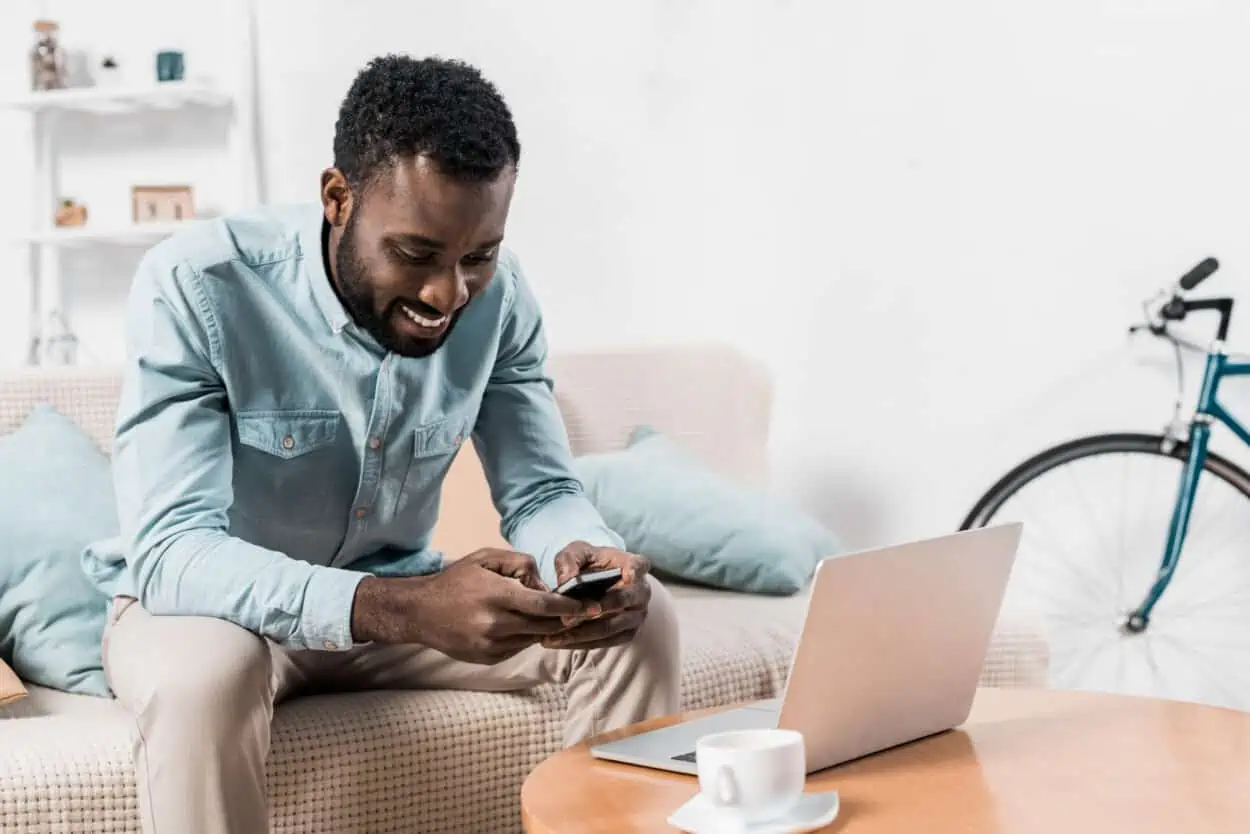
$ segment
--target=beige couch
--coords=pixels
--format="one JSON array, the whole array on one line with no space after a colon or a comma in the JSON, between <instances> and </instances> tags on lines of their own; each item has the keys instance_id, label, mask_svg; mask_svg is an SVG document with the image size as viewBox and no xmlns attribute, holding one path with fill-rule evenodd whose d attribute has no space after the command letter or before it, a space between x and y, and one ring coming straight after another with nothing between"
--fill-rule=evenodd
<instances>
[{"instance_id":1,"label":"beige couch","mask_svg":"<svg viewBox=\"0 0 1250 834\"><path fill-rule=\"evenodd\" d=\"M275 832L486 832L519 830L519 788L527 772L558 747L564 699L557 687L546 687L527 694L477 694L453 692L380 692L300 698L277 709L267 780ZM758 482L766 478L771 383L761 369L736 354L716 349L691 348L666 351L560 356L551 368L575 453L622 447L632 427L645 422L673 436L731 477ZM114 702L31 687L29 697L0 710L0 830L9 834L37 832L138 832L131 724ZM766 598L677 586L684 655L683 702L690 709L776 695L782 685L803 605L803 598ZM80 423L107 451L118 384L110 372L39 371L0 379L0 435L16 428L36 402L50 402ZM498 540L494 515L474 456L464 455L448 479L437 541L453 553ZM1046 647L1027 627L1001 622L981 678L985 685L1041 686L1046 674Z\"/></svg>"}]
</instances>

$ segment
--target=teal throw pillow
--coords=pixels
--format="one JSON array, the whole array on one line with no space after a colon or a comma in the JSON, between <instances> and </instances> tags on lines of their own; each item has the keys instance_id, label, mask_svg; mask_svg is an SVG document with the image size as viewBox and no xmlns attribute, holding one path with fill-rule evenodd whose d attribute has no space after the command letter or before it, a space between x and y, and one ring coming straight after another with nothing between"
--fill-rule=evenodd
<instances>
[{"instance_id":1,"label":"teal throw pillow","mask_svg":"<svg viewBox=\"0 0 1250 834\"><path fill-rule=\"evenodd\" d=\"M792 594L807 586L820 559L838 553L842 547L834 534L804 513L775 496L739 484L712 471L672 439L641 426L625 450L584 456L576 460L577 471L589 498L610 528L622 537L628 550L650 558L657 573L719 588L766 594Z\"/></svg>"},{"instance_id":2,"label":"teal throw pillow","mask_svg":"<svg viewBox=\"0 0 1250 834\"><path fill-rule=\"evenodd\" d=\"M105 696L111 694L103 674L99 645L106 617L107 599L86 577L80 565L81 552L90 542L119 534L109 462L84 432L48 405L39 405L16 432L0 439L0 582L0 655L23 680L68 692Z\"/></svg>"}]
</instances>

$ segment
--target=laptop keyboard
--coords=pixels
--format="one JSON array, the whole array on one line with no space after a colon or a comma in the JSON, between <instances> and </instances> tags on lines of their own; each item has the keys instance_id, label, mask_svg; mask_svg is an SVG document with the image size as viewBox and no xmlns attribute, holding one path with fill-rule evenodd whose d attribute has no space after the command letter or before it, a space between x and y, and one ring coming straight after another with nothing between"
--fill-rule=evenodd
<instances>
[{"instance_id":1,"label":"laptop keyboard","mask_svg":"<svg viewBox=\"0 0 1250 834\"><path fill-rule=\"evenodd\" d=\"M692 763L696 763L696 753L693 751L686 753L670 757L675 761L680 761Z\"/></svg>"}]
</instances>

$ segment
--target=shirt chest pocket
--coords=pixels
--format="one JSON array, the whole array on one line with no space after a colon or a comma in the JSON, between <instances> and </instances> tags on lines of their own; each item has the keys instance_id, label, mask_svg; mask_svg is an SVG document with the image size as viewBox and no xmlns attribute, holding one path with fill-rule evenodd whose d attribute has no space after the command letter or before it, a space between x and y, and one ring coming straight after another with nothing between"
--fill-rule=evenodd
<instances>
[{"instance_id":1,"label":"shirt chest pocket","mask_svg":"<svg viewBox=\"0 0 1250 834\"><path fill-rule=\"evenodd\" d=\"M474 416L452 416L417 427L413 432L412 453L398 498L395 512L397 517L421 527L432 526L437 517L442 483L455 457L471 434L474 423Z\"/></svg>"},{"instance_id":2,"label":"shirt chest pocket","mask_svg":"<svg viewBox=\"0 0 1250 834\"><path fill-rule=\"evenodd\" d=\"M344 474L354 471L344 452L350 450L350 444L340 444L340 414L334 410L242 411L236 415L238 443L234 464L234 510L255 520L285 526L323 526L330 522L342 523L347 516L355 481Z\"/></svg>"}]
</instances>

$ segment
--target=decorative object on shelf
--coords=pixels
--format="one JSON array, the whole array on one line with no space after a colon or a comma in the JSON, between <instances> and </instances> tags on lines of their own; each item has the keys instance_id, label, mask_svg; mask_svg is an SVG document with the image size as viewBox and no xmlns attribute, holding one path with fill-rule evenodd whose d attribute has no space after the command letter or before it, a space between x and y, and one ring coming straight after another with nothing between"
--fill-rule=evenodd
<instances>
[{"instance_id":1,"label":"decorative object on shelf","mask_svg":"<svg viewBox=\"0 0 1250 834\"><path fill-rule=\"evenodd\" d=\"M132 215L134 223L159 222L174 222L191 219L195 216L193 190L190 186L178 185L174 186L132 186Z\"/></svg>"},{"instance_id":2,"label":"decorative object on shelf","mask_svg":"<svg viewBox=\"0 0 1250 834\"><path fill-rule=\"evenodd\" d=\"M54 222L57 227L80 227L85 225L88 215L86 206L78 203L72 199L62 199L59 207L55 215Z\"/></svg>"},{"instance_id":3,"label":"decorative object on shelf","mask_svg":"<svg viewBox=\"0 0 1250 834\"><path fill-rule=\"evenodd\" d=\"M113 56L105 56L100 62L96 76L96 84L103 87L115 86L119 83L121 74L119 64Z\"/></svg>"},{"instance_id":4,"label":"decorative object on shelf","mask_svg":"<svg viewBox=\"0 0 1250 834\"><path fill-rule=\"evenodd\" d=\"M45 20L38 20L33 24L36 35L35 41L30 54L32 91L44 91L66 88L65 54L58 40L59 26L55 21Z\"/></svg>"},{"instance_id":5,"label":"decorative object on shelf","mask_svg":"<svg viewBox=\"0 0 1250 834\"><path fill-rule=\"evenodd\" d=\"M159 82L182 81L184 77L185 69L183 52L177 51L163 51L158 53L156 57L157 78Z\"/></svg>"}]
</instances>

